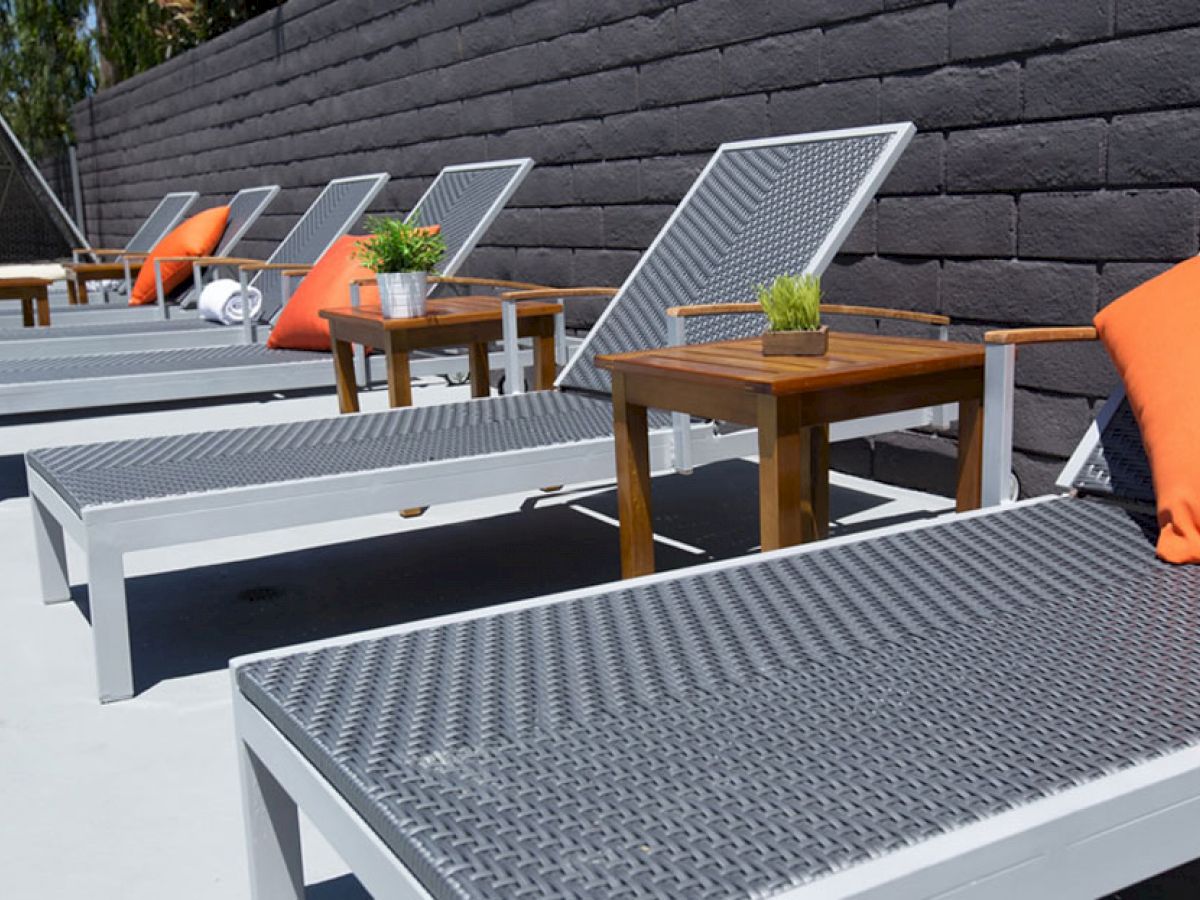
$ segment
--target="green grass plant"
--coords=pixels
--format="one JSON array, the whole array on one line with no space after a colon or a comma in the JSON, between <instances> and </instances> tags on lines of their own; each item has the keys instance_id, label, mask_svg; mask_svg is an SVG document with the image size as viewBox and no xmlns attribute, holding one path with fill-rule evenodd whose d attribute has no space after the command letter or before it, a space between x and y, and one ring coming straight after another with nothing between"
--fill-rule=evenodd
<instances>
[{"instance_id":1,"label":"green grass plant","mask_svg":"<svg viewBox=\"0 0 1200 900\"><path fill-rule=\"evenodd\" d=\"M765 313L772 331L815 331L821 327L820 307L821 293L819 276L810 275L780 275L769 286L759 285L757 298Z\"/></svg>"},{"instance_id":2,"label":"green grass plant","mask_svg":"<svg viewBox=\"0 0 1200 900\"><path fill-rule=\"evenodd\" d=\"M357 257L366 267L377 273L432 272L447 250L438 227L424 228L415 222L411 223L398 219L375 216L367 219L367 226L372 236L359 244Z\"/></svg>"}]
</instances>

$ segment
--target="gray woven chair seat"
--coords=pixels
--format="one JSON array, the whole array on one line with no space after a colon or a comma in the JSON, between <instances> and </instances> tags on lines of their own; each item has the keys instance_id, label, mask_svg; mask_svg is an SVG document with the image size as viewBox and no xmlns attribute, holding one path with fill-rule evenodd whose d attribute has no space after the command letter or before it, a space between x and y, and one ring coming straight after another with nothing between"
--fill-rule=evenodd
<instances>
[{"instance_id":1,"label":"gray woven chair seat","mask_svg":"<svg viewBox=\"0 0 1200 900\"><path fill-rule=\"evenodd\" d=\"M0 328L0 341L43 340L48 338L101 337L112 335L170 333L225 328L229 327L196 317L172 319L118 322L96 322L56 323L50 329L15 327ZM91 307L75 307L86 309Z\"/></svg>"},{"instance_id":2,"label":"gray woven chair seat","mask_svg":"<svg viewBox=\"0 0 1200 900\"><path fill-rule=\"evenodd\" d=\"M329 353L269 349L263 345L237 345L187 349L101 354L55 358L0 360L0 383L12 384L80 380L118 376L132 373L148 375L174 373L184 369L200 378L209 370L269 364L299 364L321 361L327 366L331 366Z\"/></svg>"},{"instance_id":3,"label":"gray woven chair seat","mask_svg":"<svg viewBox=\"0 0 1200 900\"><path fill-rule=\"evenodd\" d=\"M89 506L188 494L357 472L609 437L612 433L612 406L606 398L549 391L489 399L485 402L464 402L233 430L36 450L25 455L30 467L48 481L77 512ZM652 413L654 427L669 427L669 415ZM327 355L295 353L300 362L313 356L328 362ZM222 350L251 350L256 348L236 347Z\"/></svg>"},{"instance_id":4,"label":"gray woven chair seat","mask_svg":"<svg viewBox=\"0 0 1200 900\"><path fill-rule=\"evenodd\" d=\"M1066 498L1004 512L567 602L254 663L237 671L239 688L339 790L435 897L761 897L1200 741L1200 569L1159 563L1139 521L1109 503Z\"/></svg>"}]
</instances>

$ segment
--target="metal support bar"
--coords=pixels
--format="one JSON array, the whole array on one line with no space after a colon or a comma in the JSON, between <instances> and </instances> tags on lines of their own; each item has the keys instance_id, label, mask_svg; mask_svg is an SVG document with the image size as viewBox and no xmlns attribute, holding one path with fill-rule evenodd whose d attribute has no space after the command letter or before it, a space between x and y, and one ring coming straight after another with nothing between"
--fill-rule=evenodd
<instances>
[{"instance_id":1,"label":"metal support bar","mask_svg":"<svg viewBox=\"0 0 1200 900\"><path fill-rule=\"evenodd\" d=\"M1010 502L1009 491L1012 456L1014 394L1016 346L1009 344L988 344L985 348L985 376L982 501L984 507Z\"/></svg>"},{"instance_id":2,"label":"metal support bar","mask_svg":"<svg viewBox=\"0 0 1200 900\"><path fill-rule=\"evenodd\" d=\"M125 255L122 259L124 273L125 295L127 299L132 296L132 285L131 266L129 257ZM106 303L107 301L107 291L106 293Z\"/></svg>"},{"instance_id":3,"label":"metal support bar","mask_svg":"<svg viewBox=\"0 0 1200 900\"><path fill-rule=\"evenodd\" d=\"M255 342L256 336L253 318L250 314L249 285L248 275L244 268L239 267L238 272L242 303L243 327L243 343L250 344Z\"/></svg>"},{"instance_id":4,"label":"metal support bar","mask_svg":"<svg viewBox=\"0 0 1200 900\"><path fill-rule=\"evenodd\" d=\"M247 854L251 881L251 896L256 900L302 900L305 893L297 806L274 776L246 744L239 740L238 751Z\"/></svg>"},{"instance_id":5,"label":"metal support bar","mask_svg":"<svg viewBox=\"0 0 1200 900\"><path fill-rule=\"evenodd\" d=\"M524 392L524 375L520 360L520 352L518 340L518 321L516 301L502 300L502 341L505 358L505 374L508 394L516 395Z\"/></svg>"},{"instance_id":6,"label":"metal support bar","mask_svg":"<svg viewBox=\"0 0 1200 900\"><path fill-rule=\"evenodd\" d=\"M155 259L153 263L156 292L156 301L162 318L167 319L165 292L164 288L161 269L161 260Z\"/></svg>"},{"instance_id":7,"label":"metal support bar","mask_svg":"<svg viewBox=\"0 0 1200 900\"><path fill-rule=\"evenodd\" d=\"M71 181L76 228L82 233L86 232L82 191L76 148L73 144L67 143L67 149L69 170Z\"/></svg>"},{"instance_id":8,"label":"metal support bar","mask_svg":"<svg viewBox=\"0 0 1200 900\"><path fill-rule=\"evenodd\" d=\"M556 364L561 368L566 366L570 356L567 338L565 319L565 311L561 311L554 316L555 351L556 357Z\"/></svg>"},{"instance_id":9,"label":"metal support bar","mask_svg":"<svg viewBox=\"0 0 1200 900\"><path fill-rule=\"evenodd\" d=\"M365 388L371 387L370 368L368 347L361 345L354 345L354 364L359 385ZM361 289L358 283L350 283L350 303L353 308L361 308Z\"/></svg>"},{"instance_id":10,"label":"metal support bar","mask_svg":"<svg viewBox=\"0 0 1200 900\"><path fill-rule=\"evenodd\" d=\"M955 419L957 411L957 403L933 407L931 411L931 425L940 430L948 429ZM939 325L937 331L937 339L944 342L949 340L949 325Z\"/></svg>"},{"instance_id":11,"label":"metal support bar","mask_svg":"<svg viewBox=\"0 0 1200 900\"><path fill-rule=\"evenodd\" d=\"M681 474L691 474L693 470L693 459L690 429L690 416L680 412L672 412L673 448L674 469ZM686 319L679 317L667 316L667 338L669 346L682 346L686 344Z\"/></svg>"}]
</instances>

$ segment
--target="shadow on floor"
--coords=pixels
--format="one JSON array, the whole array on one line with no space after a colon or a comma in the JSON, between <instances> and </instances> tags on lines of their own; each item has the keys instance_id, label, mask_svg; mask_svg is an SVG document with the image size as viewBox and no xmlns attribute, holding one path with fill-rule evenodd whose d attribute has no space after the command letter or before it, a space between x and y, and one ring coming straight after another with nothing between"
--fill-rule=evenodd
<instances>
[{"instance_id":1,"label":"shadow on floor","mask_svg":"<svg viewBox=\"0 0 1200 900\"><path fill-rule=\"evenodd\" d=\"M1194 900L1200 896L1200 860L1195 860L1168 872L1117 892L1102 900Z\"/></svg>"},{"instance_id":2,"label":"shadow on floor","mask_svg":"<svg viewBox=\"0 0 1200 900\"><path fill-rule=\"evenodd\" d=\"M587 513L615 514L615 490L568 499L535 498L520 512L241 561L132 578L127 588L136 691L143 692L161 681L221 669L233 656L613 581L620 575L618 532L613 523ZM733 460L708 467L691 476L666 476L655 480L656 531L695 550L657 543L657 567L664 571L745 555L758 547L756 465ZM880 505L885 498L838 488L831 499L835 518ZM73 593L76 604L87 616L86 590L78 586Z\"/></svg>"},{"instance_id":3,"label":"shadow on floor","mask_svg":"<svg viewBox=\"0 0 1200 900\"><path fill-rule=\"evenodd\" d=\"M28 496L28 485L23 454L13 454L5 456L0 456L0 501Z\"/></svg>"},{"instance_id":4,"label":"shadow on floor","mask_svg":"<svg viewBox=\"0 0 1200 900\"><path fill-rule=\"evenodd\" d=\"M371 900L371 896L361 885L353 875L348 875L307 886L305 892L305 900Z\"/></svg>"}]
</instances>

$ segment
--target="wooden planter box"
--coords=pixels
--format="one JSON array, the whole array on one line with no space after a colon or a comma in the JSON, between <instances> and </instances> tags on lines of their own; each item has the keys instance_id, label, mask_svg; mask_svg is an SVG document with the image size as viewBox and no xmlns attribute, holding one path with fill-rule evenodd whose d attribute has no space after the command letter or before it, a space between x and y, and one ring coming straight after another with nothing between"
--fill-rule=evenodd
<instances>
[{"instance_id":1,"label":"wooden planter box","mask_svg":"<svg viewBox=\"0 0 1200 900\"><path fill-rule=\"evenodd\" d=\"M828 348L828 326L822 326L816 331L765 331L762 336L762 352L764 356L781 356L785 355L816 356L824 355Z\"/></svg>"}]
</instances>

